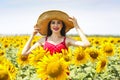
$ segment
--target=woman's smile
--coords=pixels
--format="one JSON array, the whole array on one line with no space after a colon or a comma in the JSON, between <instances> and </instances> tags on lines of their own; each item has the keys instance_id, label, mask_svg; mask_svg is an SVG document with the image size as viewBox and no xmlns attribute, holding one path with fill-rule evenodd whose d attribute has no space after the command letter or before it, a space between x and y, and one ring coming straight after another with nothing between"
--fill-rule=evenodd
<instances>
[{"instance_id":1,"label":"woman's smile","mask_svg":"<svg viewBox=\"0 0 120 80\"><path fill-rule=\"evenodd\" d=\"M53 30L58 31L59 29L59 27L53 27Z\"/></svg>"}]
</instances>

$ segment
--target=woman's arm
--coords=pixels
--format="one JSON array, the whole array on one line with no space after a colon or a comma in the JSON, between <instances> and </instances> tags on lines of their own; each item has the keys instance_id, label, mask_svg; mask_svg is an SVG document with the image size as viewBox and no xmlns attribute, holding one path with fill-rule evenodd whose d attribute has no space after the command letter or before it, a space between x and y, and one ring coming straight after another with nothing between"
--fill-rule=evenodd
<instances>
[{"instance_id":1,"label":"woman's arm","mask_svg":"<svg viewBox=\"0 0 120 80\"><path fill-rule=\"evenodd\" d=\"M77 41L72 39L68 39L68 40L70 43L68 44L75 46L84 46L82 47L90 46L90 42L89 41L79 26L76 19L74 17L69 19L69 20L73 22L74 26L74 27L78 33L79 37L80 35L81 41Z\"/></svg>"},{"instance_id":2,"label":"woman's arm","mask_svg":"<svg viewBox=\"0 0 120 80\"><path fill-rule=\"evenodd\" d=\"M32 50L41 45L39 42L36 42L31 48L31 43L35 35L39 32L39 28L34 27L34 30L32 34L24 47L22 51L22 55L23 55L27 56Z\"/></svg>"}]
</instances>

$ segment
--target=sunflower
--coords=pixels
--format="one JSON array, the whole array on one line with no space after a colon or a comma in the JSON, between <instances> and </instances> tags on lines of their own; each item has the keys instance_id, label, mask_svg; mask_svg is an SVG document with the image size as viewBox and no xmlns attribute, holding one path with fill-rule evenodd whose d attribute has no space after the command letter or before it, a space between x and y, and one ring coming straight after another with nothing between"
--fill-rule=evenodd
<instances>
[{"instance_id":1,"label":"sunflower","mask_svg":"<svg viewBox=\"0 0 120 80\"><path fill-rule=\"evenodd\" d=\"M95 62L100 56L100 52L102 51L100 51L96 48L88 48L84 51L88 54L90 60L92 61L90 62Z\"/></svg>"},{"instance_id":2,"label":"sunflower","mask_svg":"<svg viewBox=\"0 0 120 80\"><path fill-rule=\"evenodd\" d=\"M8 41L10 40L5 40L3 43L3 47L6 48L8 48L10 45Z\"/></svg>"},{"instance_id":3,"label":"sunflower","mask_svg":"<svg viewBox=\"0 0 120 80\"><path fill-rule=\"evenodd\" d=\"M109 43L114 44L116 43L115 39L112 37L109 38Z\"/></svg>"},{"instance_id":4,"label":"sunflower","mask_svg":"<svg viewBox=\"0 0 120 80\"><path fill-rule=\"evenodd\" d=\"M6 68L6 67L1 64L0 65L0 80L10 80L10 77L8 72Z\"/></svg>"},{"instance_id":5,"label":"sunflower","mask_svg":"<svg viewBox=\"0 0 120 80\"><path fill-rule=\"evenodd\" d=\"M97 64L96 69L97 74L98 73L103 71L103 69L104 71L106 67L108 62L107 58L103 57L105 58L101 58Z\"/></svg>"},{"instance_id":6,"label":"sunflower","mask_svg":"<svg viewBox=\"0 0 120 80\"><path fill-rule=\"evenodd\" d=\"M117 42L119 45L120 41L120 38L117 38Z\"/></svg>"},{"instance_id":7,"label":"sunflower","mask_svg":"<svg viewBox=\"0 0 120 80\"><path fill-rule=\"evenodd\" d=\"M108 42L109 40L107 38L103 38L102 43L103 44Z\"/></svg>"},{"instance_id":8,"label":"sunflower","mask_svg":"<svg viewBox=\"0 0 120 80\"><path fill-rule=\"evenodd\" d=\"M4 64L6 61L6 60L5 56L0 56L0 64Z\"/></svg>"},{"instance_id":9,"label":"sunflower","mask_svg":"<svg viewBox=\"0 0 120 80\"><path fill-rule=\"evenodd\" d=\"M0 49L0 56L4 56L5 52L5 50L4 49Z\"/></svg>"},{"instance_id":10,"label":"sunflower","mask_svg":"<svg viewBox=\"0 0 120 80\"><path fill-rule=\"evenodd\" d=\"M21 51L17 54L17 61L16 59L17 63L21 66L24 66L28 64L29 62L29 58L28 60L29 56L24 56L20 53Z\"/></svg>"},{"instance_id":11,"label":"sunflower","mask_svg":"<svg viewBox=\"0 0 120 80\"><path fill-rule=\"evenodd\" d=\"M87 55L82 47L78 47L78 49L77 47L74 53L74 55L73 58L74 56L73 64L78 65L76 66L83 64L87 62Z\"/></svg>"},{"instance_id":12,"label":"sunflower","mask_svg":"<svg viewBox=\"0 0 120 80\"><path fill-rule=\"evenodd\" d=\"M98 39L97 38L94 42L94 46L96 43L96 45L100 45L100 40Z\"/></svg>"},{"instance_id":13,"label":"sunflower","mask_svg":"<svg viewBox=\"0 0 120 80\"><path fill-rule=\"evenodd\" d=\"M0 80L15 80L16 79L17 69L10 61L6 60L5 61L3 64L0 64Z\"/></svg>"},{"instance_id":14,"label":"sunflower","mask_svg":"<svg viewBox=\"0 0 120 80\"><path fill-rule=\"evenodd\" d=\"M107 56L113 56L114 54L114 46L110 43L106 43L102 45L102 49L103 51L106 55Z\"/></svg>"},{"instance_id":15,"label":"sunflower","mask_svg":"<svg viewBox=\"0 0 120 80\"><path fill-rule=\"evenodd\" d=\"M16 78L17 73L17 69L9 60L5 65L10 76L10 78L11 80L15 80Z\"/></svg>"},{"instance_id":16,"label":"sunflower","mask_svg":"<svg viewBox=\"0 0 120 80\"><path fill-rule=\"evenodd\" d=\"M29 53L29 61L31 65L36 67L37 63L41 61L41 57L42 59L44 55L46 55L51 54L47 52L41 47L37 47L39 48L34 49L30 55Z\"/></svg>"},{"instance_id":17,"label":"sunflower","mask_svg":"<svg viewBox=\"0 0 120 80\"><path fill-rule=\"evenodd\" d=\"M64 59L64 60L70 64L72 60L72 56L71 49L69 47L68 50L64 49L62 49L62 56Z\"/></svg>"},{"instance_id":18,"label":"sunflower","mask_svg":"<svg viewBox=\"0 0 120 80\"><path fill-rule=\"evenodd\" d=\"M52 54L54 55L45 56L40 60L42 61L38 63L37 73L40 78L42 78L42 80L66 80L68 75L66 74L69 72L68 69L68 65L64 60L64 59L59 57L59 54Z\"/></svg>"}]
</instances>

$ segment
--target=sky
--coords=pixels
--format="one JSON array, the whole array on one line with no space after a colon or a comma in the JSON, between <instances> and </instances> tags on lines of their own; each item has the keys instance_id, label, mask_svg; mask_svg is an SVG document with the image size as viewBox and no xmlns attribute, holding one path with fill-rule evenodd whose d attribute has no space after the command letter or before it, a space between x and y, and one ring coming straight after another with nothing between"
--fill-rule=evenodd
<instances>
[{"instance_id":1,"label":"sky","mask_svg":"<svg viewBox=\"0 0 120 80\"><path fill-rule=\"evenodd\" d=\"M74 16L77 20L80 27L83 31L85 34L90 35L120 35L120 0L0 0L0 34L31 34L33 30L33 28L36 23L38 18L44 11L51 10L60 10L65 12L71 17L73 17ZM66 34L77 34L76 30L73 28Z\"/></svg>"}]
</instances>

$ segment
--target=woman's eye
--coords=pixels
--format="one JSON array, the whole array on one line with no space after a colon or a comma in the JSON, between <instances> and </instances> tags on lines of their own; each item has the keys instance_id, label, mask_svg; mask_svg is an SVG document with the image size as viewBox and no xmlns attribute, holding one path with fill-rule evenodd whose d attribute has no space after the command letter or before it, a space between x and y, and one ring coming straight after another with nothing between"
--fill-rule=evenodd
<instances>
[{"instance_id":1,"label":"woman's eye","mask_svg":"<svg viewBox=\"0 0 120 80\"><path fill-rule=\"evenodd\" d=\"M61 24L61 22L59 21L52 21L51 24Z\"/></svg>"},{"instance_id":2,"label":"woman's eye","mask_svg":"<svg viewBox=\"0 0 120 80\"><path fill-rule=\"evenodd\" d=\"M55 22L51 22L51 24L55 24Z\"/></svg>"},{"instance_id":3,"label":"woman's eye","mask_svg":"<svg viewBox=\"0 0 120 80\"><path fill-rule=\"evenodd\" d=\"M59 24L61 24L61 22L56 22Z\"/></svg>"}]
</instances>

